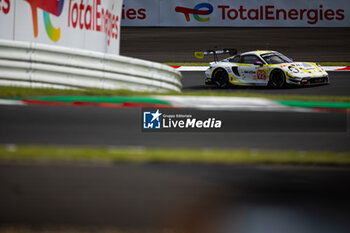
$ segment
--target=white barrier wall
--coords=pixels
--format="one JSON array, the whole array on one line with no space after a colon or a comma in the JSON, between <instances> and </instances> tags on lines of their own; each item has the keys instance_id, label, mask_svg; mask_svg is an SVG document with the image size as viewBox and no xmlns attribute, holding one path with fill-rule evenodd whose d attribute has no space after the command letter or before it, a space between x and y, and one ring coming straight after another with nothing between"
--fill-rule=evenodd
<instances>
[{"instance_id":1,"label":"white barrier wall","mask_svg":"<svg viewBox=\"0 0 350 233\"><path fill-rule=\"evenodd\" d=\"M85 50L27 42L23 42L4 40L0 40L0 85L34 87L64 88L77 89L95 88L102 89L126 89L138 91L158 92L181 91L181 73L172 68L162 64L110 54L96 52Z\"/></svg>"},{"instance_id":2,"label":"white barrier wall","mask_svg":"<svg viewBox=\"0 0 350 233\"><path fill-rule=\"evenodd\" d=\"M210 27L214 26L227 27L350 27L350 4L349 0L243 0L176 0L124 0L122 11L122 26L170 26L193 27Z\"/></svg>"},{"instance_id":3,"label":"white barrier wall","mask_svg":"<svg viewBox=\"0 0 350 233\"><path fill-rule=\"evenodd\" d=\"M111 89L126 89L138 91L167 92L172 91L181 92L181 74L169 66L137 59L119 56L120 26L121 18L122 0L0 0L0 85L13 86L63 88L83 89L88 88Z\"/></svg>"},{"instance_id":4,"label":"white barrier wall","mask_svg":"<svg viewBox=\"0 0 350 233\"><path fill-rule=\"evenodd\" d=\"M0 0L0 39L35 42L77 48L86 49L106 53L119 54L120 25L121 17L122 0Z\"/></svg>"}]
</instances>

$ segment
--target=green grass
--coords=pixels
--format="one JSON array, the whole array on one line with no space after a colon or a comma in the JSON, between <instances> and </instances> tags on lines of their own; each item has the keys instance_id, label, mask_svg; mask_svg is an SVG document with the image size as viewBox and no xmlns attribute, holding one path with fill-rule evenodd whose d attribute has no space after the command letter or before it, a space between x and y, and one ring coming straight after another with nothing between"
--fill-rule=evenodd
<instances>
[{"instance_id":1,"label":"green grass","mask_svg":"<svg viewBox=\"0 0 350 233\"><path fill-rule=\"evenodd\" d=\"M350 66L350 62L318 62L320 65L325 66Z\"/></svg>"},{"instance_id":2,"label":"green grass","mask_svg":"<svg viewBox=\"0 0 350 233\"><path fill-rule=\"evenodd\" d=\"M196 62L198 63L192 62L179 62L177 63L171 62L167 63L162 63L171 66L209 66L209 62ZM323 66L350 66L350 62L316 62Z\"/></svg>"},{"instance_id":3,"label":"green grass","mask_svg":"<svg viewBox=\"0 0 350 233\"><path fill-rule=\"evenodd\" d=\"M0 87L0 98L14 98L16 99L33 97L38 96L107 96L134 96L169 95L192 96L215 96L238 97L251 97L264 98L276 100L289 100L312 101L318 101L341 102L350 102L350 96L317 96L295 95L283 95L261 94L251 93L242 91L240 92L225 92L208 90L206 91L195 91L179 93L174 92L170 93L157 93L137 92L126 90L101 90L97 89L81 90L66 90L52 89L34 88L12 87Z\"/></svg>"},{"instance_id":4,"label":"green grass","mask_svg":"<svg viewBox=\"0 0 350 233\"><path fill-rule=\"evenodd\" d=\"M21 161L56 162L54 161L73 162L128 162L147 163L151 162L168 163L192 163L215 164L276 164L309 165L350 165L350 153L321 152L311 151L271 151L265 150L225 149L170 149L132 148L94 147L65 147L43 146L28 146L6 145L0 145L0 160Z\"/></svg>"},{"instance_id":5,"label":"green grass","mask_svg":"<svg viewBox=\"0 0 350 233\"><path fill-rule=\"evenodd\" d=\"M289 95L275 94L277 95L269 94L259 94L241 91L241 92L227 92L205 91L199 91L197 92L186 92L182 93L182 95L187 96L213 96L244 97L248 97L265 98L275 100L290 100L311 101L319 101L340 102L350 102L350 96L320 96L298 95Z\"/></svg>"}]
</instances>

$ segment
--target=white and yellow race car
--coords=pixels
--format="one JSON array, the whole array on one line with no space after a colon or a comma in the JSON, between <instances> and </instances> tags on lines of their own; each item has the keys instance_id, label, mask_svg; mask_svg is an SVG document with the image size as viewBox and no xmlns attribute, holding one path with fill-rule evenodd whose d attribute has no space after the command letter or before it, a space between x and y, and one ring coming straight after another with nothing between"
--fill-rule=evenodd
<instances>
[{"instance_id":1,"label":"white and yellow race car","mask_svg":"<svg viewBox=\"0 0 350 233\"><path fill-rule=\"evenodd\" d=\"M213 54L215 61L210 63L210 67L205 72L206 75L205 84L215 84L221 88L227 87L231 84L235 85L254 86L269 86L281 88L287 85L298 85L302 86L307 85L328 84L329 82L328 74L323 67L316 63L306 62L295 62L291 59L280 53L275 51L264 51L260 50L247 52L239 54L238 55L235 49L226 49L216 51L212 50L204 52L195 52L195 56L198 58L202 58L206 55ZM230 54L231 57L218 61L217 54Z\"/></svg>"}]
</instances>

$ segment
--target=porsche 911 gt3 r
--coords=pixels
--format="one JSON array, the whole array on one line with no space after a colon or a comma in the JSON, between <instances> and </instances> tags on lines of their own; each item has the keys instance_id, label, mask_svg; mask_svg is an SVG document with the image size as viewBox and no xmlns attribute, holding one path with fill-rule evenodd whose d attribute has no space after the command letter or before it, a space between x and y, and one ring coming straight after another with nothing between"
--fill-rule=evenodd
<instances>
[{"instance_id":1,"label":"porsche 911 gt3 r","mask_svg":"<svg viewBox=\"0 0 350 233\"><path fill-rule=\"evenodd\" d=\"M235 55L236 51L235 49L225 49L217 51L198 52L194 53L197 58L202 58L206 55L210 54L214 55L215 61L211 63L209 68L205 72L206 77L205 82L207 84L215 84L219 87L223 88L231 84L235 85L256 86L262 86L283 87L287 85L310 85L325 84L329 83L328 74L323 67L316 63L306 62L293 62L291 59L280 53L275 51L259 51L261 50L247 52ZM217 54L224 54L227 53L231 54L231 57L218 61L217 60Z\"/></svg>"}]
</instances>

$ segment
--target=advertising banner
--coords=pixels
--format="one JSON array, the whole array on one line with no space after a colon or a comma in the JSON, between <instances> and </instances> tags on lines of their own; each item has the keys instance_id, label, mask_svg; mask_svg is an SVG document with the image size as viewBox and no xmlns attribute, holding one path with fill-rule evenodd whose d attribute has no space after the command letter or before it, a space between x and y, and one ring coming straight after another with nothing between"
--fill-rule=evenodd
<instances>
[{"instance_id":1,"label":"advertising banner","mask_svg":"<svg viewBox=\"0 0 350 233\"><path fill-rule=\"evenodd\" d=\"M158 26L191 27L350 27L350 7L349 0L289 0L247 0L243 1L239 0L172 0L124 0L122 19L122 26Z\"/></svg>"},{"instance_id":2,"label":"advertising banner","mask_svg":"<svg viewBox=\"0 0 350 233\"><path fill-rule=\"evenodd\" d=\"M121 19L122 0L0 0L0 39L4 39L20 41L26 41L57 45L74 48L78 48L113 54L119 54L120 25Z\"/></svg>"}]
</instances>

